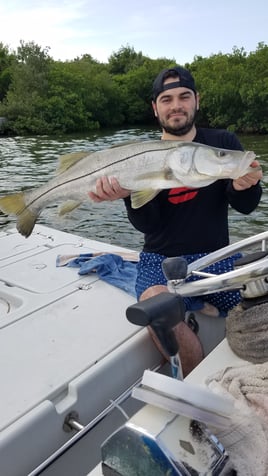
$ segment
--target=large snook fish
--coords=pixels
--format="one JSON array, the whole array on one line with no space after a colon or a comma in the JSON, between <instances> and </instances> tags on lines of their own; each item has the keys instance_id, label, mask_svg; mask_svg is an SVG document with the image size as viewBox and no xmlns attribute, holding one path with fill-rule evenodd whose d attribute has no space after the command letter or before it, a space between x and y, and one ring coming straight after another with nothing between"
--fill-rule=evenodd
<instances>
[{"instance_id":1,"label":"large snook fish","mask_svg":"<svg viewBox=\"0 0 268 476\"><path fill-rule=\"evenodd\" d=\"M96 180L101 176L115 176L122 187L130 190L132 207L139 208L154 198L160 190L183 186L192 187L204 187L219 179L230 178L235 179L246 174L251 170L250 165L256 156L254 152L248 151L243 152L216 148L192 142L158 140L128 143L98 151L69 154L60 158L60 164L57 175L45 184L35 189L10 195L0 198L0 211L17 216L17 229L23 236L28 237L31 233L39 215L45 207L60 200L70 200L69 205L62 209L62 214L74 208L89 198L88 191L95 191Z\"/></svg>"}]
</instances>

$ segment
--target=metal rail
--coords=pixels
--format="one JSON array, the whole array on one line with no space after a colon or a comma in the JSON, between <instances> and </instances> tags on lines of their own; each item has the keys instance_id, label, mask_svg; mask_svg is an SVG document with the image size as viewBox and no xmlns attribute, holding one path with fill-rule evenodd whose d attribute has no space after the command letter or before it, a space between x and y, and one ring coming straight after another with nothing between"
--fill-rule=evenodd
<instances>
[{"instance_id":1,"label":"metal rail","mask_svg":"<svg viewBox=\"0 0 268 476\"><path fill-rule=\"evenodd\" d=\"M260 244L261 251L266 251L268 248L268 231L267 231L242 240L207 255L199 259L188 265L187 270L186 279L194 275L203 278L196 281L187 282L180 280L172 290L178 293L182 296L194 296L214 293L220 291L224 291L234 289L243 289L247 283L260 279L267 276L268 278L268 257L265 257L249 264L242 266L238 269L218 275L214 275L200 270L237 252L252 247L252 245Z\"/></svg>"},{"instance_id":2,"label":"metal rail","mask_svg":"<svg viewBox=\"0 0 268 476\"><path fill-rule=\"evenodd\" d=\"M30 473L26 476L38 476L69 450L84 437L114 409L119 407L125 400L131 396L133 388L140 385L142 377L136 381L129 387L117 398L91 421L84 426L78 420L77 422L73 417L76 413L71 411L69 423L65 417L64 426L69 424L71 429L78 432L64 444ZM151 370L156 371L160 370L161 366L159 365Z\"/></svg>"}]
</instances>

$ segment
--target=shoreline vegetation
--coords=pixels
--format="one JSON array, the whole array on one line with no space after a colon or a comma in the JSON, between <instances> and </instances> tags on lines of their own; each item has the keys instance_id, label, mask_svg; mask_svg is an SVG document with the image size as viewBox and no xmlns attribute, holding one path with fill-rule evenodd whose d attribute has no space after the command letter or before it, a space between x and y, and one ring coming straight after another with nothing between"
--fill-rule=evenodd
<instances>
[{"instance_id":1,"label":"shoreline vegetation","mask_svg":"<svg viewBox=\"0 0 268 476\"><path fill-rule=\"evenodd\" d=\"M33 42L25 43L22 39L16 51L10 51L9 47L0 42L0 132L2 136L26 135L52 135L81 133L113 127L129 127L156 124L151 109L151 92L153 80L162 68L175 66L176 60L166 58L151 59L129 46L123 46L109 57L107 63L98 62L89 54L66 61L55 61L49 54L49 47L43 49ZM260 41L254 51L248 53L242 48L234 47L231 54L214 54L206 58L199 56L194 57L193 63L180 64L192 72L201 96L202 107L197 120L198 126L224 128L237 133L260 134L268 134L268 45Z\"/></svg>"}]
</instances>

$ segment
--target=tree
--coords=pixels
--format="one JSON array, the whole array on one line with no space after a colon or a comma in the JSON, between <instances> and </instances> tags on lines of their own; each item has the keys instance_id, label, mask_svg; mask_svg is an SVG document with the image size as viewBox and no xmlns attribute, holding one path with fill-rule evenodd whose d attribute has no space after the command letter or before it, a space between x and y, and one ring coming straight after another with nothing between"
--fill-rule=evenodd
<instances>
[{"instance_id":1,"label":"tree","mask_svg":"<svg viewBox=\"0 0 268 476\"><path fill-rule=\"evenodd\" d=\"M268 68L268 46L263 43L259 43L256 52L251 53L248 55L244 72L244 80L241 86L240 91L243 107L243 113L240 118L239 125L241 128L250 132L268 132L268 78L267 74Z\"/></svg>"},{"instance_id":2,"label":"tree","mask_svg":"<svg viewBox=\"0 0 268 476\"><path fill-rule=\"evenodd\" d=\"M151 109L152 91L152 83L161 69L173 67L176 63L175 59L161 58L153 60L127 45L122 47L110 56L108 63L100 63L88 54L67 62L55 61L49 56L49 46L43 49L33 42L26 43L21 41L17 51L10 53L7 47L0 43L0 116L6 116L9 131L22 134L63 133L81 132L94 128L137 124L156 123ZM243 48L234 47L232 53L225 55L221 53L205 58L196 55L193 62L185 65L194 75L201 98L201 107L197 121L198 125L229 128L234 131L268 132L267 112L268 108L268 46L260 42L256 50L247 54Z\"/></svg>"},{"instance_id":3,"label":"tree","mask_svg":"<svg viewBox=\"0 0 268 476\"><path fill-rule=\"evenodd\" d=\"M48 55L48 49L42 50L39 46L32 42L28 43L21 41L17 53L16 61L14 61L10 67L10 72L12 81L5 100L3 109L4 115L8 117L8 123L11 128L18 133L29 132L40 132L43 123L45 130L45 126L40 110L40 106L47 95L48 83L48 70L51 59Z\"/></svg>"},{"instance_id":4,"label":"tree","mask_svg":"<svg viewBox=\"0 0 268 476\"><path fill-rule=\"evenodd\" d=\"M142 65L146 59L142 54L142 52L136 53L133 47L127 45L120 48L118 52L114 53L108 58L109 70L111 74L116 75L121 74L125 74L134 69Z\"/></svg>"},{"instance_id":5,"label":"tree","mask_svg":"<svg viewBox=\"0 0 268 476\"><path fill-rule=\"evenodd\" d=\"M197 87L201 95L201 109L199 116L198 123L202 125L227 128L234 131L247 132L268 131L267 117L268 103L268 86L267 82L268 58L268 47L263 43L259 43L257 50L247 54L243 48L239 49L234 46L232 54L222 55L224 54L212 55L208 58L195 58L193 63L188 66L196 78Z\"/></svg>"},{"instance_id":6,"label":"tree","mask_svg":"<svg viewBox=\"0 0 268 476\"><path fill-rule=\"evenodd\" d=\"M14 55L9 53L9 50L7 46L5 46L1 41L0 43L0 101L1 101L5 98L11 83L11 73L10 69L11 65L15 58L15 56Z\"/></svg>"},{"instance_id":7,"label":"tree","mask_svg":"<svg viewBox=\"0 0 268 476\"><path fill-rule=\"evenodd\" d=\"M125 122L128 124L140 124L151 123L154 118L151 105L152 97L152 85L155 78L161 69L174 66L175 62L166 58L154 60L147 58L142 65L134 69L128 71L128 73L114 76L114 79L118 85L122 94L121 99L123 103L123 107L125 118Z\"/></svg>"}]
</instances>

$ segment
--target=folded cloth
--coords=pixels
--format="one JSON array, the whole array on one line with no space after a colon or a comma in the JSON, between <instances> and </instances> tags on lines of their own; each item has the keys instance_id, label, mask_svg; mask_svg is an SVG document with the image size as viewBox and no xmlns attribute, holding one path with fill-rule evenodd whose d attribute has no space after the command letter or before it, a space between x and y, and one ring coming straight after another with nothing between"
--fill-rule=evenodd
<instances>
[{"instance_id":1,"label":"folded cloth","mask_svg":"<svg viewBox=\"0 0 268 476\"><path fill-rule=\"evenodd\" d=\"M58 256L56 262L56 266L79 267L78 275L85 275L95 271L99 278L106 282L122 289L136 298L135 286L137 273L137 266L135 262L125 260L118 254L104 253L97 256L93 256L92 253L88 253L75 256Z\"/></svg>"},{"instance_id":2,"label":"folded cloth","mask_svg":"<svg viewBox=\"0 0 268 476\"><path fill-rule=\"evenodd\" d=\"M213 428L213 432L224 446L228 453L233 467L236 471L238 476L268 476L268 362L257 365L251 364L235 367L230 367L223 370L208 378L206 383L210 389L216 393L230 397L234 400L238 412L231 418L230 425L227 429L217 429Z\"/></svg>"},{"instance_id":3,"label":"folded cloth","mask_svg":"<svg viewBox=\"0 0 268 476\"><path fill-rule=\"evenodd\" d=\"M230 311L226 319L226 337L232 351L241 358L256 364L268 361L268 303L263 303L244 310L241 304Z\"/></svg>"}]
</instances>

